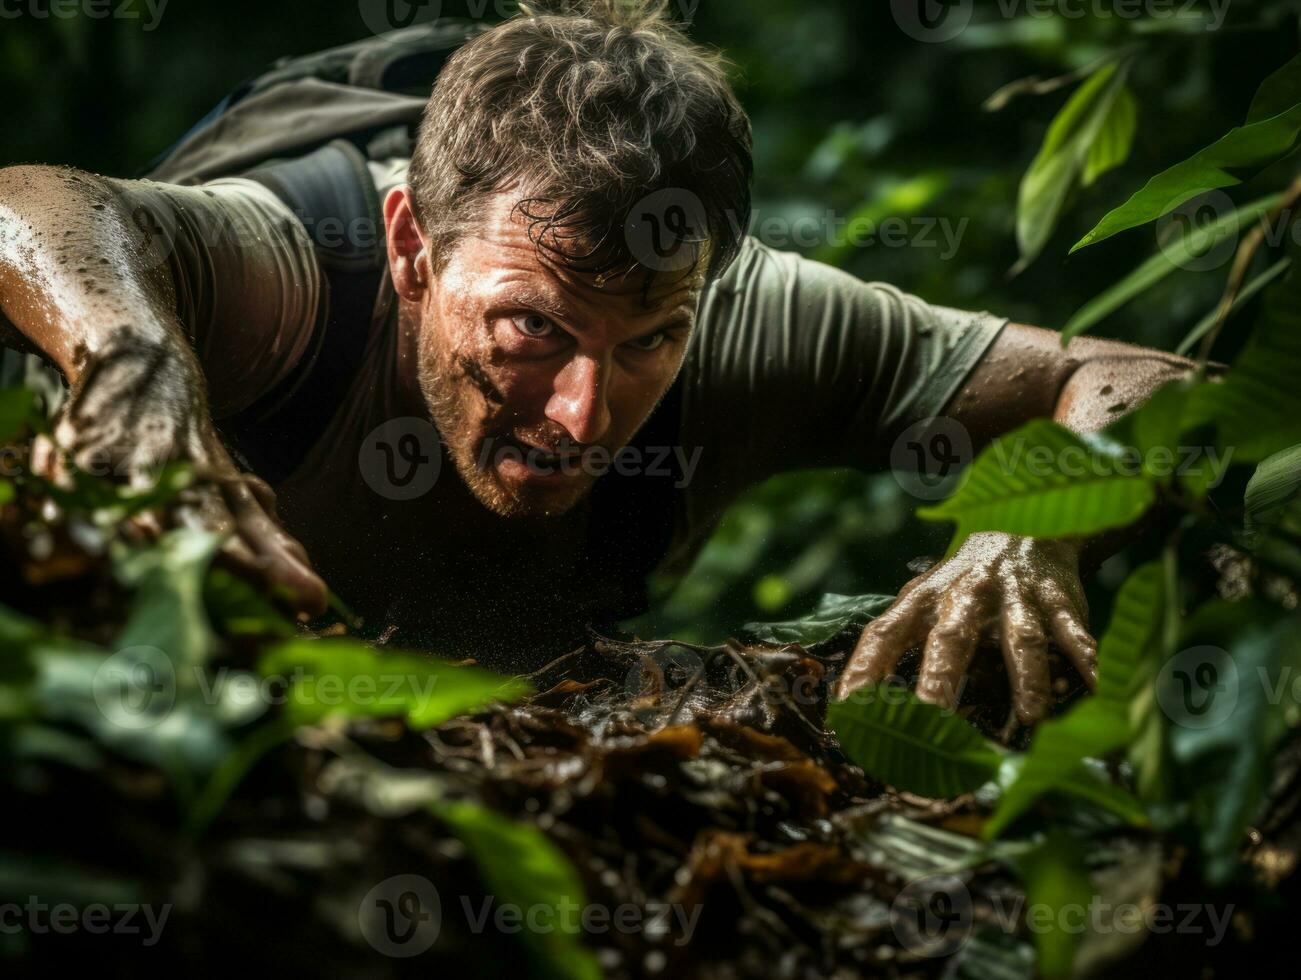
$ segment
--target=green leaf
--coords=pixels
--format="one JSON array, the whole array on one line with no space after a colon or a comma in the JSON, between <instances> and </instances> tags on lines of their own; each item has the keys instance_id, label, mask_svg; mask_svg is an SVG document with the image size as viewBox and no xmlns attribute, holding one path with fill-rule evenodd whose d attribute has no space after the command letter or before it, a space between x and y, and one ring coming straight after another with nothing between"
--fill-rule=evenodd
<instances>
[{"instance_id":1,"label":"green leaf","mask_svg":"<svg viewBox=\"0 0 1301 980\"><path fill-rule=\"evenodd\" d=\"M1099 644L1099 683L1096 695L1076 703L1065 715L1043 722L1036 731L1030 749L1005 786L998 807L983 829L986 837L997 837L1046 792L1063 792L1092 801L1137 824L1146 822L1144 811L1135 799L1085 762L1101 758L1129 744L1135 732L1150 724L1151 692L1164 605L1163 568L1156 562L1139 567L1126 581L1117 596L1110 625Z\"/></svg>"},{"instance_id":2,"label":"green leaf","mask_svg":"<svg viewBox=\"0 0 1301 980\"><path fill-rule=\"evenodd\" d=\"M1128 464L1124 457L1088 444L1062 426L1047 420L1037 419L999 439L979 454L956 493L936 506L918 509L917 515L928 520L953 520L959 525L949 552L970 534L982 531L997 531L1046 538L1089 534L1133 523L1145 513L1155 499L1155 488L1137 466Z\"/></svg>"},{"instance_id":3,"label":"green leaf","mask_svg":"<svg viewBox=\"0 0 1301 980\"><path fill-rule=\"evenodd\" d=\"M1235 464L1254 462L1301 442L1301 386L1296 382L1301 375L1301 279L1296 266L1266 291L1262 313L1245 346L1222 383L1204 385L1191 395L1185 429L1214 422L1221 446L1232 450Z\"/></svg>"},{"instance_id":4,"label":"green leaf","mask_svg":"<svg viewBox=\"0 0 1301 980\"><path fill-rule=\"evenodd\" d=\"M1122 84L1111 109L1088 150L1082 181L1083 187L1089 187L1101 176L1123 163L1130 155L1137 124L1137 103L1128 88Z\"/></svg>"},{"instance_id":5,"label":"green leaf","mask_svg":"<svg viewBox=\"0 0 1301 980\"><path fill-rule=\"evenodd\" d=\"M845 700L829 704L826 724L836 733L846 754L870 775L900 789L932 797L952 797L975 790L995 777L1004 753L963 719L940 707L919 700L904 688L889 683L861 688Z\"/></svg>"},{"instance_id":6,"label":"green leaf","mask_svg":"<svg viewBox=\"0 0 1301 980\"><path fill-rule=\"evenodd\" d=\"M1069 976L1083 934L1062 915L1064 909L1086 909L1091 908L1094 889L1086 867L1084 845L1063 832L1051 832L1039 846L1016 860L1015 867L1025 887L1027 908L1050 911L1042 920L1030 923L1038 950L1038 973L1047 980Z\"/></svg>"},{"instance_id":7,"label":"green leaf","mask_svg":"<svg viewBox=\"0 0 1301 980\"><path fill-rule=\"evenodd\" d=\"M850 595L827 593L822 596L813 612L794 620L766 623L748 623L741 629L756 642L779 644L798 643L808 648L833 639L845 632L860 631L872 620L885 611L893 601L892 596L874 594Z\"/></svg>"},{"instance_id":8,"label":"green leaf","mask_svg":"<svg viewBox=\"0 0 1301 980\"><path fill-rule=\"evenodd\" d=\"M1265 79L1256 92L1247 115L1247 123L1254 123L1276 116L1301 102L1301 55L1298 55Z\"/></svg>"},{"instance_id":9,"label":"green leaf","mask_svg":"<svg viewBox=\"0 0 1301 980\"><path fill-rule=\"evenodd\" d=\"M377 650L353 640L300 638L275 645L258 663L263 676L288 679L287 713L298 724L315 724L335 714L345 717L403 717L414 730L427 729L457 715L482 709L494 701L510 702L531 693L532 688L524 679L503 677L472 667L461 667L421 655Z\"/></svg>"},{"instance_id":10,"label":"green leaf","mask_svg":"<svg viewBox=\"0 0 1301 980\"><path fill-rule=\"evenodd\" d=\"M1260 463L1247 485L1244 496L1245 513L1244 518L1245 530L1249 537L1254 537L1264 528L1272 524L1281 516L1282 512L1301 492L1301 444L1269 456Z\"/></svg>"},{"instance_id":11,"label":"green leaf","mask_svg":"<svg viewBox=\"0 0 1301 980\"><path fill-rule=\"evenodd\" d=\"M180 529L166 533L152 546L126 552L115 559L115 570L122 582L134 590L129 616L117 641L118 648L151 647L160 650L171 660L179 689L190 688L196 683L197 672L207 661L215 641L209 625L203 599L204 580L211 560L222 540L221 535L193 529Z\"/></svg>"},{"instance_id":12,"label":"green leaf","mask_svg":"<svg viewBox=\"0 0 1301 980\"><path fill-rule=\"evenodd\" d=\"M23 429L31 423L37 413L35 393L26 387L14 387L0 390L0 445L8 443L20 435Z\"/></svg>"},{"instance_id":13,"label":"green leaf","mask_svg":"<svg viewBox=\"0 0 1301 980\"><path fill-rule=\"evenodd\" d=\"M1071 252L1106 239L1119 232L1155 220L1196 196L1210 190L1238 184L1247 177L1292 151L1301 132L1301 105L1295 105L1273 116L1235 128L1215 143L1182 162L1154 177L1124 204L1108 213L1093 230L1072 247Z\"/></svg>"},{"instance_id":14,"label":"green leaf","mask_svg":"<svg viewBox=\"0 0 1301 980\"><path fill-rule=\"evenodd\" d=\"M1128 302L1180 269L1228 236L1237 236L1241 229L1272 209L1282 198L1282 194L1274 194L1238 209L1205 226L1195 226L1176 241L1164 244L1140 266L1080 308L1063 328L1061 334L1063 343L1093 326Z\"/></svg>"},{"instance_id":15,"label":"green leaf","mask_svg":"<svg viewBox=\"0 0 1301 980\"><path fill-rule=\"evenodd\" d=\"M1088 182L1119 162L1132 140L1133 102L1122 98L1128 63L1109 62L1098 69L1074 93L1051 123L1043 144L1021 182L1018 195L1017 238L1021 256L1015 268L1022 269L1040 253L1055 227L1069 195L1085 174ZM1104 145L1093 149L1100 139Z\"/></svg>"},{"instance_id":16,"label":"green leaf","mask_svg":"<svg viewBox=\"0 0 1301 980\"><path fill-rule=\"evenodd\" d=\"M486 891L497 906L508 905L521 909L530 925L536 922L540 928L524 928L520 934L545 976L598 980L602 974L594 954L581 943L581 914L587 902L581 880L564 854L538 829L530 825L511 821L484 807L470 802L437 802L430 805L434 814L446 823L466 847L477 866Z\"/></svg>"}]
</instances>

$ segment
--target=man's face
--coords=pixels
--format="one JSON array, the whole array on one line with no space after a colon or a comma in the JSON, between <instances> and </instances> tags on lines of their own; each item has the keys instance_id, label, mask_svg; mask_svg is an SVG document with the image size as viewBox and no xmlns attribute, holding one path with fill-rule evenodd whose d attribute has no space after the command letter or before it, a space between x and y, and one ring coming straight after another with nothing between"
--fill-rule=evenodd
<instances>
[{"instance_id":1,"label":"man's face","mask_svg":"<svg viewBox=\"0 0 1301 980\"><path fill-rule=\"evenodd\" d=\"M646 295L643 269L603 282L555 262L528 237L526 220L512 212L516 196L502 193L493 198L478 229L459 240L441 272L433 276L420 307L417 350L419 384L434 421L463 480L481 503L503 516L548 516L566 512L589 491L604 464L633 437L670 385L682 363L704 280L704 271L656 276Z\"/></svg>"}]
</instances>

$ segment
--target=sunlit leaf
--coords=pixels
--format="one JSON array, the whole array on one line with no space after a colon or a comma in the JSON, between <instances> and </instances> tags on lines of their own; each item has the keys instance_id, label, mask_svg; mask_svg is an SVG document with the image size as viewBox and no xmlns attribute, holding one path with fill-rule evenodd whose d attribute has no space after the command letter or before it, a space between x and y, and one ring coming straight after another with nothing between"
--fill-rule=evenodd
<instances>
[{"instance_id":1,"label":"sunlit leaf","mask_svg":"<svg viewBox=\"0 0 1301 980\"><path fill-rule=\"evenodd\" d=\"M1131 151L1137 124L1138 108L1132 93L1122 84L1111 109L1106 115L1103 123L1089 147L1081 180L1083 186L1088 187L1104 174L1125 162Z\"/></svg>"},{"instance_id":2,"label":"sunlit leaf","mask_svg":"<svg viewBox=\"0 0 1301 980\"><path fill-rule=\"evenodd\" d=\"M979 454L957 493L935 506L917 510L919 516L929 520L953 520L958 526L950 551L973 532L996 531L1047 538L1089 534L1134 523L1156 499L1154 485L1124 457L1099 450L1058 424L1038 418L998 440Z\"/></svg>"},{"instance_id":3,"label":"sunlit leaf","mask_svg":"<svg viewBox=\"0 0 1301 980\"><path fill-rule=\"evenodd\" d=\"M494 701L510 702L531 693L531 687L523 679L502 677L473 667L461 667L421 655L377 650L351 639L299 639L279 643L258 662L264 677L283 678L288 684L286 711L299 724L315 724L333 715L348 717L403 717L413 729L427 729L459 714L479 710Z\"/></svg>"},{"instance_id":4,"label":"sunlit leaf","mask_svg":"<svg viewBox=\"0 0 1301 980\"><path fill-rule=\"evenodd\" d=\"M1107 214L1092 231L1073 246L1072 251L1097 243L1117 233L1156 219L1206 191L1238 184L1255 172L1292 151L1301 135L1301 105L1296 105L1273 116L1234 129L1212 145L1154 177L1125 203Z\"/></svg>"},{"instance_id":5,"label":"sunlit leaf","mask_svg":"<svg viewBox=\"0 0 1301 980\"><path fill-rule=\"evenodd\" d=\"M1043 144L1022 180L1018 194L1017 238L1021 256L1016 268L1023 268L1040 253L1055 227L1069 194L1088 172L1091 180L1122 160L1132 139L1133 121L1133 102L1122 97L1128 63L1109 62L1098 69L1075 92L1053 120ZM1094 145L1101 138L1106 142L1095 151Z\"/></svg>"}]
</instances>

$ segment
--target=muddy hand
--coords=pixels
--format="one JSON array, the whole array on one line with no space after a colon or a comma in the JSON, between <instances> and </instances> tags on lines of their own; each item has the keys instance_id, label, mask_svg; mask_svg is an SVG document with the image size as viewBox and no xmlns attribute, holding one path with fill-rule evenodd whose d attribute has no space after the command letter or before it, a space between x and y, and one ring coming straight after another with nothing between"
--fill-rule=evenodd
<instances>
[{"instance_id":1,"label":"muddy hand","mask_svg":"<svg viewBox=\"0 0 1301 980\"><path fill-rule=\"evenodd\" d=\"M318 614L326 608L327 588L312 569L305 549L277 524L273 491L261 479L239 472L217 436L207 413L199 371L187 354L137 340L124 330L108 347L86 358L64 407L54 421L52 438L40 437L33 448L32 469L55 481L65 481L68 462L82 472L140 487L152 486L159 469L168 462L183 461L195 466L196 484L182 492L174 511L178 523L231 535L223 547L227 560L296 611Z\"/></svg>"},{"instance_id":2,"label":"muddy hand","mask_svg":"<svg viewBox=\"0 0 1301 980\"><path fill-rule=\"evenodd\" d=\"M1051 703L1051 683L1047 653L1052 644L1068 657L1092 691L1096 686L1096 643L1087 630L1087 606L1078 572L1078 544L1062 541L1039 540L998 533L973 534L953 557L908 583L892 606L865 629L838 683L836 697L843 698L862 686L880 683L891 675L904 652L920 647L924 654L916 691L921 699L949 708L957 705L971 661L984 640L1000 642L1009 675L1016 717L1025 725L1044 719Z\"/></svg>"}]
</instances>

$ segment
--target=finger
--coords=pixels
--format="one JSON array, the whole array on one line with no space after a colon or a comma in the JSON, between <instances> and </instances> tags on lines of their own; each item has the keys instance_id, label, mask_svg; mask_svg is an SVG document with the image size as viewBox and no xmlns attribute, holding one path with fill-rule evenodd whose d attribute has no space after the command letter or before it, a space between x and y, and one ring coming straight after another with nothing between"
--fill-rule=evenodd
<instances>
[{"instance_id":1,"label":"finger","mask_svg":"<svg viewBox=\"0 0 1301 980\"><path fill-rule=\"evenodd\" d=\"M1066 655L1091 691L1097 691L1097 643L1073 608L1061 607L1052 611L1049 620L1054 641L1061 651Z\"/></svg>"},{"instance_id":2,"label":"finger","mask_svg":"<svg viewBox=\"0 0 1301 980\"><path fill-rule=\"evenodd\" d=\"M917 683L917 696L923 700L952 710L959 702L966 676L982 635L987 620L986 603L976 591L958 587L948 592L941 603L935 623L928 636L923 656L923 667Z\"/></svg>"},{"instance_id":3,"label":"finger","mask_svg":"<svg viewBox=\"0 0 1301 980\"><path fill-rule=\"evenodd\" d=\"M1097 676L1097 644L1087 628L1087 602L1082 588L1064 589L1061 583L1045 579L1038 588L1040 607L1048 624L1053 643L1071 662L1091 691L1096 690Z\"/></svg>"},{"instance_id":4,"label":"finger","mask_svg":"<svg viewBox=\"0 0 1301 980\"><path fill-rule=\"evenodd\" d=\"M837 684L837 697L844 699L855 690L864 686L880 683L890 675L904 653L922 643L932 606L929 591L909 586L889 609L866 627Z\"/></svg>"},{"instance_id":5,"label":"finger","mask_svg":"<svg viewBox=\"0 0 1301 980\"><path fill-rule=\"evenodd\" d=\"M223 495L235 518L240 535L263 561L268 585L287 590L286 599L295 610L317 615L325 611L329 593L324 583L311 567L305 548L280 528L262 509L252 491L243 480L232 480L222 484Z\"/></svg>"},{"instance_id":6,"label":"finger","mask_svg":"<svg viewBox=\"0 0 1301 980\"><path fill-rule=\"evenodd\" d=\"M1012 689L1014 709L1022 724L1030 725L1046 717L1050 701L1050 676L1047 657L1047 639L1037 611L1025 603L1015 599L1005 600L1001 619L1003 651Z\"/></svg>"}]
</instances>

